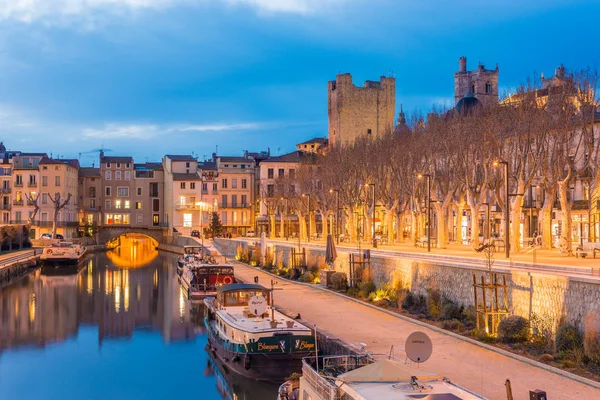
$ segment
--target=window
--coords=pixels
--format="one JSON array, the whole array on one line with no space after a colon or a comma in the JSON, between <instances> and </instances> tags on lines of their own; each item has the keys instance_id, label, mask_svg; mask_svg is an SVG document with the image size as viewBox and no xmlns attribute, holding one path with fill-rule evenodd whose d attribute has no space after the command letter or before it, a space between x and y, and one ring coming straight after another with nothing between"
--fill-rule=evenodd
<instances>
[{"instance_id":1,"label":"window","mask_svg":"<svg viewBox=\"0 0 600 400\"><path fill-rule=\"evenodd\" d=\"M290 169L288 173L289 173L289 178L291 179L295 179L295 169Z\"/></svg>"},{"instance_id":2,"label":"window","mask_svg":"<svg viewBox=\"0 0 600 400\"><path fill-rule=\"evenodd\" d=\"M55 176L55 186L60 186L60 176Z\"/></svg>"},{"instance_id":3,"label":"window","mask_svg":"<svg viewBox=\"0 0 600 400\"><path fill-rule=\"evenodd\" d=\"M106 214L106 222L104 223L109 224L113 224L114 222L114 218L113 214Z\"/></svg>"},{"instance_id":4,"label":"window","mask_svg":"<svg viewBox=\"0 0 600 400\"><path fill-rule=\"evenodd\" d=\"M23 182L22 177L21 175L16 175L16 179L15 186L23 186Z\"/></svg>"},{"instance_id":5,"label":"window","mask_svg":"<svg viewBox=\"0 0 600 400\"><path fill-rule=\"evenodd\" d=\"M268 171L268 179L273 179L274 177L274 170L273 168L269 168Z\"/></svg>"},{"instance_id":6,"label":"window","mask_svg":"<svg viewBox=\"0 0 600 400\"><path fill-rule=\"evenodd\" d=\"M143 209L142 208L142 202L136 202L135 204L135 208L139 210Z\"/></svg>"},{"instance_id":7,"label":"window","mask_svg":"<svg viewBox=\"0 0 600 400\"><path fill-rule=\"evenodd\" d=\"M222 188L226 189L227 187L227 179L222 179Z\"/></svg>"},{"instance_id":8,"label":"window","mask_svg":"<svg viewBox=\"0 0 600 400\"><path fill-rule=\"evenodd\" d=\"M48 186L48 178L47 176L43 176L42 179L42 186Z\"/></svg>"},{"instance_id":9,"label":"window","mask_svg":"<svg viewBox=\"0 0 600 400\"><path fill-rule=\"evenodd\" d=\"M237 205L237 195L232 195L232 207L236 207Z\"/></svg>"},{"instance_id":10,"label":"window","mask_svg":"<svg viewBox=\"0 0 600 400\"><path fill-rule=\"evenodd\" d=\"M192 214L190 213L185 213L183 217L183 226L186 227L192 227Z\"/></svg>"},{"instance_id":11,"label":"window","mask_svg":"<svg viewBox=\"0 0 600 400\"><path fill-rule=\"evenodd\" d=\"M245 164L241 164L241 169L245 169L246 167L246 165Z\"/></svg>"},{"instance_id":12,"label":"window","mask_svg":"<svg viewBox=\"0 0 600 400\"><path fill-rule=\"evenodd\" d=\"M17 211L15 214L16 221L17 223L21 222L21 211Z\"/></svg>"},{"instance_id":13,"label":"window","mask_svg":"<svg viewBox=\"0 0 600 400\"><path fill-rule=\"evenodd\" d=\"M372 134L372 130L371 129L367 129L367 134Z\"/></svg>"},{"instance_id":14,"label":"window","mask_svg":"<svg viewBox=\"0 0 600 400\"><path fill-rule=\"evenodd\" d=\"M244 210L241 214L241 223L242 225L246 225L247 223L247 212L245 211Z\"/></svg>"},{"instance_id":15,"label":"window","mask_svg":"<svg viewBox=\"0 0 600 400\"><path fill-rule=\"evenodd\" d=\"M203 192L207 192L208 190L208 188L207 183L203 183L202 186L202 190Z\"/></svg>"},{"instance_id":16,"label":"window","mask_svg":"<svg viewBox=\"0 0 600 400\"><path fill-rule=\"evenodd\" d=\"M111 168L111 163L106 163L106 168L110 168L109 169Z\"/></svg>"},{"instance_id":17,"label":"window","mask_svg":"<svg viewBox=\"0 0 600 400\"><path fill-rule=\"evenodd\" d=\"M129 188L127 187L118 187L117 190L117 196L120 197L129 197Z\"/></svg>"},{"instance_id":18,"label":"window","mask_svg":"<svg viewBox=\"0 0 600 400\"><path fill-rule=\"evenodd\" d=\"M110 210L111 208L111 201L112 200L109 199L105 200L105 208L106 210Z\"/></svg>"},{"instance_id":19,"label":"window","mask_svg":"<svg viewBox=\"0 0 600 400\"><path fill-rule=\"evenodd\" d=\"M90 187L88 191L88 194L90 198L95 198L96 196L96 188L94 187Z\"/></svg>"},{"instance_id":20,"label":"window","mask_svg":"<svg viewBox=\"0 0 600 400\"><path fill-rule=\"evenodd\" d=\"M218 190L218 186L217 183L213 183L213 187L212 189L215 194Z\"/></svg>"},{"instance_id":21,"label":"window","mask_svg":"<svg viewBox=\"0 0 600 400\"><path fill-rule=\"evenodd\" d=\"M278 176L279 178L283 178L285 175L283 167L282 169L281 167L278 171Z\"/></svg>"},{"instance_id":22,"label":"window","mask_svg":"<svg viewBox=\"0 0 600 400\"><path fill-rule=\"evenodd\" d=\"M96 207L96 199L90 199L90 207L91 209L95 209Z\"/></svg>"},{"instance_id":23,"label":"window","mask_svg":"<svg viewBox=\"0 0 600 400\"><path fill-rule=\"evenodd\" d=\"M227 223L227 212L223 211L221 213L221 221L223 225L226 225Z\"/></svg>"},{"instance_id":24,"label":"window","mask_svg":"<svg viewBox=\"0 0 600 400\"><path fill-rule=\"evenodd\" d=\"M42 204L48 204L48 197L47 193L42 193Z\"/></svg>"},{"instance_id":25,"label":"window","mask_svg":"<svg viewBox=\"0 0 600 400\"><path fill-rule=\"evenodd\" d=\"M190 185L190 189L195 189L195 182L191 182Z\"/></svg>"},{"instance_id":26,"label":"window","mask_svg":"<svg viewBox=\"0 0 600 400\"><path fill-rule=\"evenodd\" d=\"M116 163L116 168L119 169L121 168L121 163Z\"/></svg>"},{"instance_id":27,"label":"window","mask_svg":"<svg viewBox=\"0 0 600 400\"><path fill-rule=\"evenodd\" d=\"M232 179L232 189L237 189L237 179Z\"/></svg>"},{"instance_id":28,"label":"window","mask_svg":"<svg viewBox=\"0 0 600 400\"><path fill-rule=\"evenodd\" d=\"M123 214L123 224L130 224L130 214Z\"/></svg>"},{"instance_id":29,"label":"window","mask_svg":"<svg viewBox=\"0 0 600 400\"><path fill-rule=\"evenodd\" d=\"M186 189L186 184L185 182L181 182L180 185L180 189Z\"/></svg>"},{"instance_id":30,"label":"window","mask_svg":"<svg viewBox=\"0 0 600 400\"><path fill-rule=\"evenodd\" d=\"M242 189L246 189L247 187L247 179L242 179L241 184Z\"/></svg>"},{"instance_id":31,"label":"window","mask_svg":"<svg viewBox=\"0 0 600 400\"><path fill-rule=\"evenodd\" d=\"M126 181L130 181L131 179L131 171L125 171L124 176Z\"/></svg>"},{"instance_id":32,"label":"window","mask_svg":"<svg viewBox=\"0 0 600 400\"><path fill-rule=\"evenodd\" d=\"M105 171L105 180L111 180L111 171Z\"/></svg>"},{"instance_id":33,"label":"window","mask_svg":"<svg viewBox=\"0 0 600 400\"><path fill-rule=\"evenodd\" d=\"M124 205L126 206L123 208L127 209L130 209L130 202L129 200L125 200Z\"/></svg>"},{"instance_id":34,"label":"window","mask_svg":"<svg viewBox=\"0 0 600 400\"><path fill-rule=\"evenodd\" d=\"M107 196L111 196L111 188L112 187L108 186L105 189L105 195Z\"/></svg>"},{"instance_id":35,"label":"window","mask_svg":"<svg viewBox=\"0 0 600 400\"><path fill-rule=\"evenodd\" d=\"M237 211L233 211L232 214L232 224L235 225L237 224Z\"/></svg>"},{"instance_id":36,"label":"window","mask_svg":"<svg viewBox=\"0 0 600 400\"><path fill-rule=\"evenodd\" d=\"M158 183L150 183L150 197L157 197L159 196L158 187Z\"/></svg>"},{"instance_id":37,"label":"window","mask_svg":"<svg viewBox=\"0 0 600 400\"><path fill-rule=\"evenodd\" d=\"M247 205L247 195L241 195L241 205L242 207L246 207Z\"/></svg>"},{"instance_id":38,"label":"window","mask_svg":"<svg viewBox=\"0 0 600 400\"><path fill-rule=\"evenodd\" d=\"M154 212L160 211L160 200L158 199L153 199L152 206L153 213Z\"/></svg>"},{"instance_id":39,"label":"window","mask_svg":"<svg viewBox=\"0 0 600 400\"><path fill-rule=\"evenodd\" d=\"M227 195L222 195L221 207L227 207Z\"/></svg>"},{"instance_id":40,"label":"window","mask_svg":"<svg viewBox=\"0 0 600 400\"><path fill-rule=\"evenodd\" d=\"M189 168L190 166L190 162L186 162L186 168Z\"/></svg>"},{"instance_id":41,"label":"window","mask_svg":"<svg viewBox=\"0 0 600 400\"><path fill-rule=\"evenodd\" d=\"M142 189L143 188L139 187L137 189L137 194L138 196L142 196Z\"/></svg>"},{"instance_id":42,"label":"window","mask_svg":"<svg viewBox=\"0 0 600 400\"><path fill-rule=\"evenodd\" d=\"M491 92L492 94L492 86L490 82L487 82L486 85L486 93L490 94Z\"/></svg>"},{"instance_id":43,"label":"window","mask_svg":"<svg viewBox=\"0 0 600 400\"><path fill-rule=\"evenodd\" d=\"M273 184L269 184L268 186L267 184L267 196L269 197L273 197L274 195L274 186Z\"/></svg>"},{"instance_id":44,"label":"window","mask_svg":"<svg viewBox=\"0 0 600 400\"><path fill-rule=\"evenodd\" d=\"M121 207L121 200L115 200L115 209L120 209Z\"/></svg>"},{"instance_id":45,"label":"window","mask_svg":"<svg viewBox=\"0 0 600 400\"><path fill-rule=\"evenodd\" d=\"M130 163L126 163L126 168L129 169L130 167Z\"/></svg>"},{"instance_id":46,"label":"window","mask_svg":"<svg viewBox=\"0 0 600 400\"><path fill-rule=\"evenodd\" d=\"M158 226L159 224L159 215L157 214L153 214L153 224L154 226Z\"/></svg>"},{"instance_id":47,"label":"window","mask_svg":"<svg viewBox=\"0 0 600 400\"><path fill-rule=\"evenodd\" d=\"M137 224L142 224L143 222L143 215L142 213L138 213L136 216L136 220Z\"/></svg>"},{"instance_id":48,"label":"window","mask_svg":"<svg viewBox=\"0 0 600 400\"><path fill-rule=\"evenodd\" d=\"M115 174L115 180L121 180L121 171L116 171Z\"/></svg>"},{"instance_id":49,"label":"window","mask_svg":"<svg viewBox=\"0 0 600 400\"><path fill-rule=\"evenodd\" d=\"M114 224L122 224L122 215L120 214L114 214Z\"/></svg>"}]
</instances>

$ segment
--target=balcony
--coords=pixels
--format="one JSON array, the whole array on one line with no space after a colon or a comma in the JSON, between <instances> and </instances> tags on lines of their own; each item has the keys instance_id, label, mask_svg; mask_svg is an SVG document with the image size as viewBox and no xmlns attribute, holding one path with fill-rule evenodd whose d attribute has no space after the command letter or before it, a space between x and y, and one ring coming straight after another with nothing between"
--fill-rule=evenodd
<instances>
[{"instance_id":1,"label":"balcony","mask_svg":"<svg viewBox=\"0 0 600 400\"><path fill-rule=\"evenodd\" d=\"M159 197L159 195L158 191L153 191L152 193L151 191L149 197Z\"/></svg>"},{"instance_id":2,"label":"balcony","mask_svg":"<svg viewBox=\"0 0 600 400\"><path fill-rule=\"evenodd\" d=\"M221 205L221 208L228 209L247 209L251 207L250 205L246 204L225 204Z\"/></svg>"},{"instance_id":3,"label":"balcony","mask_svg":"<svg viewBox=\"0 0 600 400\"><path fill-rule=\"evenodd\" d=\"M56 224L57 227L75 227L79 226L79 221L57 221ZM32 221L31 225L41 227L51 227L53 226L53 222L51 221Z\"/></svg>"},{"instance_id":4,"label":"balcony","mask_svg":"<svg viewBox=\"0 0 600 400\"><path fill-rule=\"evenodd\" d=\"M14 185L16 187L23 187L23 182L15 182Z\"/></svg>"},{"instance_id":5,"label":"balcony","mask_svg":"<svg viewBox=\"0 0 600 400\"><path fill-rule=\"evenodd\" d=\"M175 205L176 210L184 210L199 211L199 207L193 204L176 204L176 207Z\"/></svg>"},{"instance_id":6,"label":"balcony","mask_svg":"<svg viewBox=\"0 0 600 400\"><path fill-rule=\"evenodd\" d=\"M24 205L24 201L22 200L16 200L12 203L16 206L22 206Z\"/></svg>"},{"instance_id":7,"label":"balcony","mask_svg":"<svg viewBox=\"0 0 600 400\"><path fill-rule=\"evenodd\" d=\"M4 188L0 188L0 194L7 194L11 193L11 189L9 188L8 188L2 187Z\"/></svg>"},{"instance_id":8,"label":"balcony","mask_svg":"<svg viewBox=\"0 0 600 400\"><path fill-rule=\"evenodd\" d=\"M37 182L33 181L33 182L31 181L29 182L28 183L28 187L37 187Z\"/></svg>"},{"instance_id":9,"label":"balcony","mask_svg":"<svg viewBox=\"0 0 600 400\"><path fill-rule=\"evenodd\" d=\"M11 209L11 208L10 204L1 204L0 206L0 210L5 210L10 211Z\"/></svg>"}]
</instances>

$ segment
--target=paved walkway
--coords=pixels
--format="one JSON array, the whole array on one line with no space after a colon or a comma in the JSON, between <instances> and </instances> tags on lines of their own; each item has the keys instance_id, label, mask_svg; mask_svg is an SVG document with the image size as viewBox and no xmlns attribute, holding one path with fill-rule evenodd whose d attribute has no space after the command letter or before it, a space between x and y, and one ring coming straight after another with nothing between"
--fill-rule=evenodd
<instances>
[{"instance_id":1,"label":"paved walkway","mask_svg":"<svg viewBox=\"0 0 600 400\"><path fill-rule=\"evenodd\" d=\"M584 276L600 280L600 253L595 260L589 252L586 258L571 256L562 256L557 249L549 250L536 249L535 253L530 250L525 253L513 254L510 259L506 259L504 251L497 251L494 255L494 267L516 267L520 269L535 271L547 271L554 274ZM347 251L355 251L359 248L371 250L372 255L392 256L401 254L405 256L409 254L415 255L421 258L443 258L447 261L463 262L467 261L477 264L484 265L484 253L478 253L470 246L458 244L449 244L446 249L431 248L431 252L427 252L427 248L416 247L409 243L404 243L389 245L379 245L378 249L373 249L370 243L345 242L335 246L339 249ZM300 245L304 247L317 246L325 247L325 240L302 241ZM298 245L298 240L267 239L271 243L284 243L290 245ZM241 239L253 242L260 241L260 238L237 238L233 240ZM592 269L595 269L593 275Z\"/></svg>"},{"instance_id":2,"label":"paved walkway","mask_svg":"<svg viewBox=\"0 0 600 400\"><path fill-rule=\"evenodd\" d=\"M275 287L283 289L275 292L275 305L293 313L300 312L303 319L349 342L367 344L367 350L373 353L388 353L393 344L395 357L404 358L404 342L409 334L418 330L427 333L433 342L434 350L431 359L423 364L423 368L441 373L453 381L490 399L507 399L504 383L508 377L511 381L515 400L529 398L529 390L540 389L547 391L548 397L553 400L566 399L600 399L600 390L567 378L427 328L374 309L319 288L286 281L279 280ZM259 283L270 287L271 276L256 268L235 262L235 274L245 281L253 282L254 276L259 276Z\"/></svg>"}]
</instances>

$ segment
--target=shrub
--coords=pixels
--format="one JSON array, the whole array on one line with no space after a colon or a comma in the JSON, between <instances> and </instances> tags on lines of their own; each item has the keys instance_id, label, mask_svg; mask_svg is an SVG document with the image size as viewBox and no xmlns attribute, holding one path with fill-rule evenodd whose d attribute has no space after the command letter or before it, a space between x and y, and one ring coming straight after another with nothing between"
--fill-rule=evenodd
<instances>
[{"instance_id":1,"label":"shrub","mask_svg":"<svg viewBox=\"0 0 600 400\"><path fill-rule=\"evenodd\" d=\"M569 324L565 324L560 326L556 334L556 350L559 352L564 352L575 349L583 347L583 342L581 334L578 329L574 326Z\"/></svg>"},{"instance_id":2,"label":"shrub","mask_svg":"<svg viewBox=\"0 0 600 400\"><path fill-rule=\"evenodd\" d=\"M332 287L336 290L341 290L346 291L347 289L347 278L345 273L341 272L336 272L331 275L331 281Z\"/></svg>"},{"instance_id":3,"label":"shrub","mask_svg":"<svg viewBox=\"0 0 600 400\"><path fill-rule=\"evenodd\" d=\"M371 292L375 292L376 288L375 284L371 281L367 281L362 283L361 283L359 287L359 296L363 298L368 298Z\"/></svg>"},{"instance_id":4,"label":"shrub","mask_svg":"<svg viewBox=\"0 0 600 400\"><path fill-rule=\"evenodd\" d=\"M376 300L375 299L374 304L377 306L383 308L389 308L390 306L390 301L384 298Z\"/></svg>"},{"instance_id":5,"label":"shrub","mask_svg":"<svg viewBox=\"0 0 600 400\"><path fill-rule=\"evenodd\" d=\"M427 312L432 318L437 319L440 317L442 304L442 298L441 293L439 289L427 289L427 297L426 301L427 307Z\"/></svg>"},{"instance_id":6,"label":"shrub","mask_svg":"<svg viewBox=\"0 0 600 400\"><path fill-rule=\"evenodd\" d=\"M477 331L476 329L473 333L473 334L478 340L487 343L494 343L496 342L496 338L491 335L490 335L484 330Z\"/></svg>"},{"instance_id":7,"label":"shrub","mask_svg":"<svg viewBox=\"0 0 600 400\"><path fill-rule=\"evenodd\" d=\"M518 343L527 341L531 336L529 321L523 317L517 316L508 316L502 320L498 326L498 336L501 341L507 343Z\"/></svg>"},{"instance_id":8,"label":"shrub","mask_svg":"<svg viewBox=\"0 0 600 400\"><path fill-rule=\"evenodd\" d=\"M463 323L466 326L470 327L474 327L476 323L477 313L474 307L470 306L466 308L461 312L461 319Z\"/></svg>"},{"instance_id":9,"label":"shrub","mask_svg":"<svg viewBox=\"0 0 600 400\"><path fill-rule=\"evenodd\" d=\"M311 283L315 280L315 276L310 272L306 272L298 279L300 282Z\"/></svg>"},{"instance_id":10,"label":"shrub","mask_svg":"<svg viewBox=\"0 0 600 400\"><path fill-rule=\"evenodd\" d=\"M417 300L415 295L410 292L408 292L403 300L401 304L401 308L407 311L411 311L414 307Z\"/></svg>"},{"instance_id":11,"label":"shrub","mask_svg":"<svg viewBox=\"0 0 600 400\"><path fill-rule=\"evenodd\" d=\"M553 361L554 361L554 357L550 354L543 354L543 355L539 357L539 361L545 363L549 363Z\"/></svg>"},{"instance_id":12,"label":"shrub","mask_svg":"<svg viewBox=\"0 0 600 400\"><path fill-rule=\"evenodd\" d=\"M591 314L586 317L585 326L583 338L583 342L586 356L592 361L596 363L600 363L600 316Z\"/></svg>"},{"instance_id":13,"label":"shrub","mask_svg":"<svg viewBox=\"0 0 600 400\"><path fill-rule=\"evenodd\" d=\"M446 320L442 321L441 326L443 329L452 330L461 330L463 329L463 325L459 320L455 319L450 319L452 320Z\"/></svg>"},{"instance_id":14,"label":"shrub","mask_svg":"<svg viewBox=\"0 0 600 400\"><path fill-rule=\"evenodd\" d=\"M452 319L459 320L461 317L461 310L459 306L454 303L450 302L447 302L447 303L443 305L440 314L440 319L443 320L454 320Z\"/></svg>"},{"instance_id":15,"label":"shrub","mask_svg":"<svg viewBox=\"0 0 600 400\"><path fill-rule=\"evenodd\" d=\"M356 288L349 288L347 292L347 295L354 297L357 297L358 295L358 289Z\"/></svg>"},{"instance_id":16,"label":"shrub","mask_svg":"<svg viewBox=\"0 0 600 400\"><path fill-rule=\"evenodd\" d=\"M379 300L380 298L378 297L376 292L370 292L368 296L368 300L371 301L375 301L376 299Z\"/></svg>"}]
</instances>

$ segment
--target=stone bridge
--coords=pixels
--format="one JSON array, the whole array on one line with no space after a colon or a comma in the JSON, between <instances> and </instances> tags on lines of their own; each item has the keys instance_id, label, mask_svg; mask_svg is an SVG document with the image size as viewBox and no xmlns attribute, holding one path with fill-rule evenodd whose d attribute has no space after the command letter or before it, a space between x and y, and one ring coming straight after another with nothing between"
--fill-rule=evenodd
<instances>
[{"instance_id":1,"label":"stone bridge","mask_svg":"<svg viewBox=\"0 0 600 400\"><path fill-rule=\"evenodd\" d=\"M99 228L98 235L99 243L106 243L124 234L133 233L145 235L153 238L159 243L164 243L168 232L168 228L157 227L155 228L142 228L122 226L104 226Z\"/></svg>"}]
</instances>

